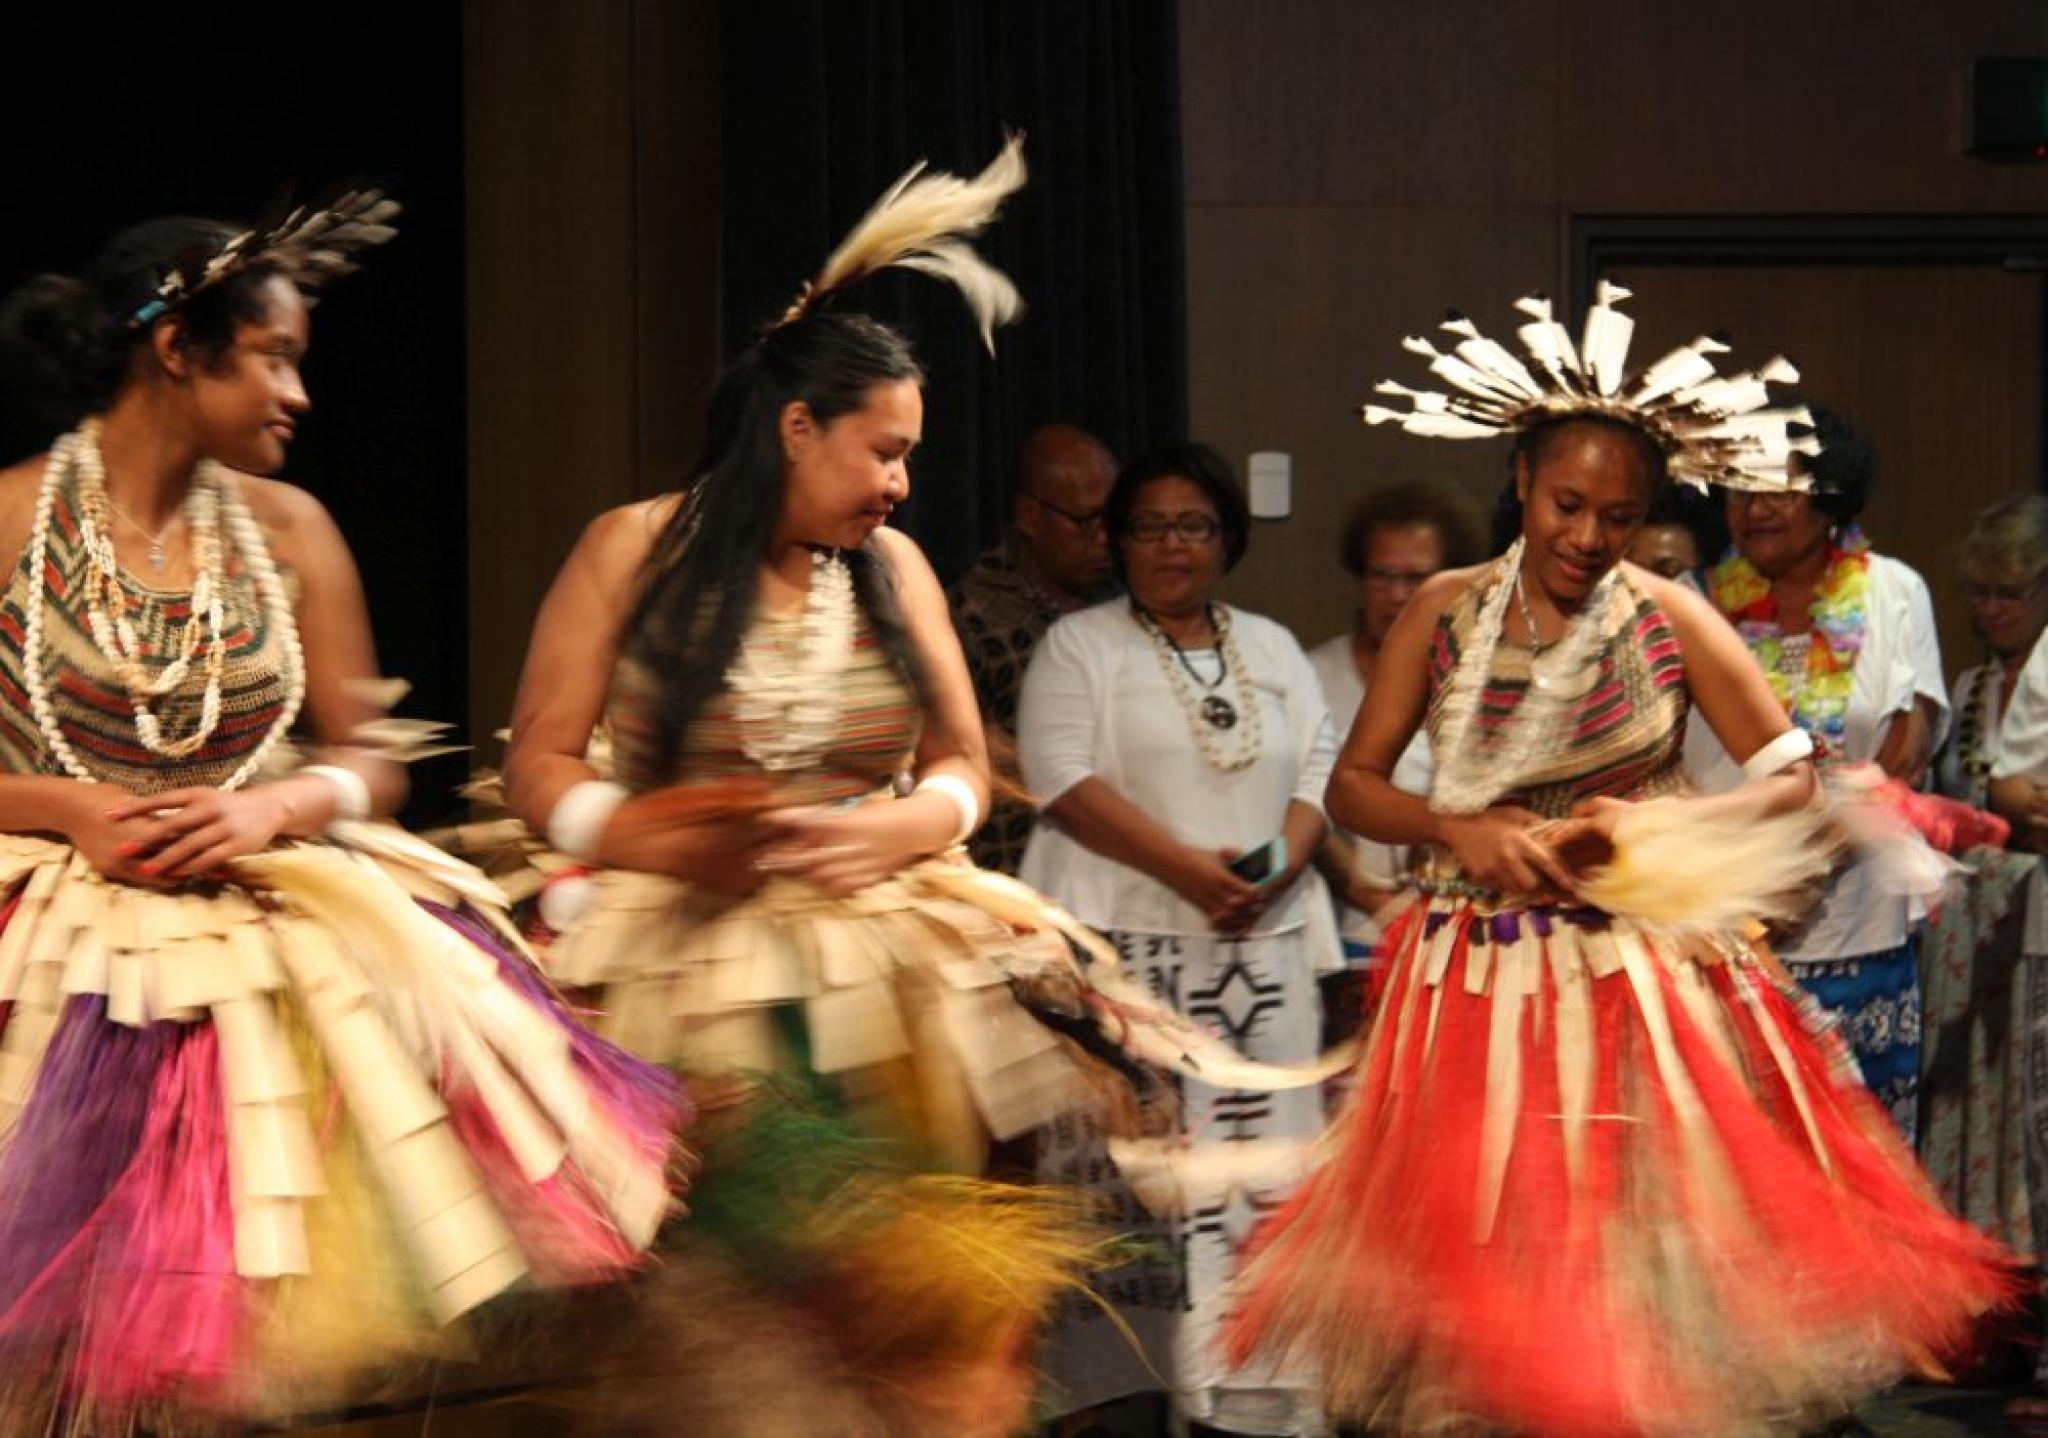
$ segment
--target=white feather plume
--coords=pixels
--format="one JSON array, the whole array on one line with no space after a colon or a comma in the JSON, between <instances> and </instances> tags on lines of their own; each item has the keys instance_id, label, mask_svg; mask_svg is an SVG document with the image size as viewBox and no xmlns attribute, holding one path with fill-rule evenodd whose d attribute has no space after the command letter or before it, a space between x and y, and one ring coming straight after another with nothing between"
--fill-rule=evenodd
<instances>
[{"instance_id":1,"label":"white feather plume","mask_svg":"<svg viewBox=\"0 0 2048 1438\"><path fill-rule=\"evenodd\" d=\"M841 242L784 317L786 322L800 317L828 297L888 267L916 269L956 286L974 315L986 346L993 350L993 329L1018 317L1024 305L1013 283L965 242L996 218L1003 202L1023 186L1026 176L1021 135L1012 135L988 166L972 179L928 169L920 161L891 186Z\"/></svg>"}]
</instances>

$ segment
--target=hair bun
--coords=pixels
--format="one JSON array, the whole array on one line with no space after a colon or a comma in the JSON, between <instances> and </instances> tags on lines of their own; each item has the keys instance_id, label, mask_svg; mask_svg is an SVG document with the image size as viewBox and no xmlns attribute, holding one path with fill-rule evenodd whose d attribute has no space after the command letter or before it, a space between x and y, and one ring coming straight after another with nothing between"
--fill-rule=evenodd
<instances>
[{"instance_id":1,"label":"hair bun","mask_svg":"<svg viewBox=\"0 0 2048 1438\"><path fill-rule=\"evenodd\" d=\"M112 333L112 323L95 288L86 281L69 275L41 274L22 284L0 309L0 344L6 348L9 366L47 402L69 411L105 387L110 370L118 372L123 346Z\"/></svg>"}]
</instances>

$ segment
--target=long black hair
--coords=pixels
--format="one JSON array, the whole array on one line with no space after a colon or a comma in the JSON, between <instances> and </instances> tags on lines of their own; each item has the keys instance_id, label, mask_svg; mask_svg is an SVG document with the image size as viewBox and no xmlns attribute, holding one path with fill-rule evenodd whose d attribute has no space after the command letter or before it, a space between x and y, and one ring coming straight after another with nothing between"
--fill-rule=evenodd
<instances>
[{"instance_id":1,"label":"long black hair","mask_svg":"<svg viewBox=\"0 0 2048 1438\"><path fill-rule=\"evenodd\" d=\"M150 342L151 324L135 322L169 272L182 268L192 272L238 233L239 226L197 217L165 217L138 224L117 235L81 275L40 274L23 283L0 309L0 343L16 386L25 389L35 418L55 434L109 404L125 382L135 349ZM263 287L282 271L258 260L225 280L198 291L177 308L182 345L203 367L217 367L232 348L238 327L263 320L268 310Z\"/></svg>"},{"instance_id":2,"label":"long black hair","mask_svg":"<svg viewBox=\"0 0 2048 1438\"><path fill-rule=\"evenodd\" d=\"M785 467L779 416L790 402L803 401L821 426L864 406L874 385L905 381L921 384L925 376L907 340L888 325L858 312L822 310L767 330L726 369L714 390L704 446L684 493L649 552L637 605L627 628L626 647L651 670L656 682L656 763L665 770L673 766L689 726L722 688L755 610L761 563L784 507ZM914 686L921 681L888 568L872 541L847 555L857 598L885 651Z\"/></svg>"}]
</instances>

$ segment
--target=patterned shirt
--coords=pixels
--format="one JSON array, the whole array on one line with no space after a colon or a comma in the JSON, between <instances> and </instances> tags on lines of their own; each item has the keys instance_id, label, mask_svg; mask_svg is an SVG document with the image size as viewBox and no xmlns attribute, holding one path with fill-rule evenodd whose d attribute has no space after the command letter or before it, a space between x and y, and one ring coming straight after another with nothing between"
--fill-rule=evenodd
<instances>
[{"instance_id":1,"label":"patterned shirt","mask_svg":"<svg viewBox=\"0 0 2048 1438\"><path fill-rule=\"evenodd\" d=\"M1052 623L1077 604L1062 602L1037 582L1020 562L1013 544L1006 540L984 551L948 593L951 611L990 738L1000 788L1016 780L1012 741L1025 671L1036 646ZM1016 873L1036 815L1030 804L997 793L988 822L969 840L970 853L979 865L1011 874Z\"/></svg>"}]
</instances>

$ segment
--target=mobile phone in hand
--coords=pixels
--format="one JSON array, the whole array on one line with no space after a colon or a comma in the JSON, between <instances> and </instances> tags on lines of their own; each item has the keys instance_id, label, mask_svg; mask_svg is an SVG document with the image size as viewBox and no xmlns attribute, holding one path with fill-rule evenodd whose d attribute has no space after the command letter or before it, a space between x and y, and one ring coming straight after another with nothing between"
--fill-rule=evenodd
<instances>
[{"instance_id":1,"label":"mobile phone in hand","mask_svg":"<svg viewBox=\"0 0 2048 1438\"><path fill-rule=\"evenodd\" d=\"M1287 861L1287 844L1283 834L1227 862L1227 866L1231 872L1253 884L1264 884L1276 878L1285 870Z\"/></svg>"}]
</instances>

